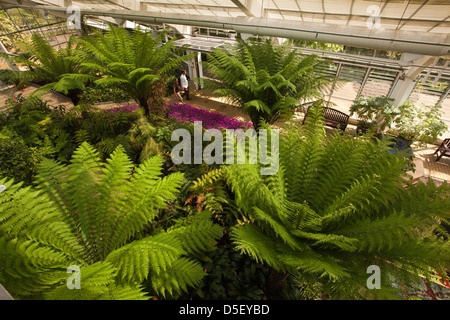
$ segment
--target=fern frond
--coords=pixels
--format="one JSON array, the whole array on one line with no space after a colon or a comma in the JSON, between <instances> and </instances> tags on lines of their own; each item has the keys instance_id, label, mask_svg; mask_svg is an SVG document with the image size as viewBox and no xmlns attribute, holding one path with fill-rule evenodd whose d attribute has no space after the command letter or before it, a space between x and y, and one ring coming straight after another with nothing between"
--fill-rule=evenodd
<instances>
[{"instance_id":1,"label":"fern frond","mask_svg":"<svg viewBox=\"0 0 450 320\"><path fill-rule=\"evenodd\" d=\"M158 275L169 268L181 255L186 254L178 238L169 234L162 233L157 235L144 238L123 246L109 254L105 261L112 263L117 268L119 277L128 282L134 282L139 283L148 277L150 270L154 273Z\"/></svg>"},{"instance_id":2,"label":"fern frond","mask_svg":"<svg viewBox=\"0 0 450 320\"><path fill-rule=\"evenodd\" d=\"M121 220L117 225L113 237L114 241L111 242L110 250L114 250L124 243L143 228L147 223L153 220L156 215L158 209L166 208L166 202L175 198L175 194L183 181L183 173L174 173L161 179L158 175L161 175L162 156L156 156L147 160L136 168L135 172L130 180L128 199L131 204L126 215Z\"/></svg>"},{"instance_id":3,"label":"fern frond","mask_svg":"<svg viewBox=\"0 0 450 320\"><path fill-rule=\"evenodd\" d=\"M117 271L111 264L104 262L99 262L94 264L80 268L80 289L69 289L66 283L45 294L45 298L51 300L135 300L144 300L149 299L144 296L142 288L135 285L117 285L114 279Z\"/></svg>"},{"instance_id":4,"label":"fern frond","mask_svg":"<svg viewBox=\"0 0 450 320\"><path fill-rule=\"evenodd\" d=\"M186 226L178 226L176 225L169 230L169 234L175 235L179 240L182 246L186 252L194 254L214 250L216 242L220 236L223 228L211 221L211 215L208 211L203 211L187 221L188 225Z\"/></svg>"},{"instance_id":5,"label":"fern frond","mask_svg":"<svg viewBox=\"0 0 450 320\"><path fill-rule=\"evenodd\" d=\"M275 242L257 228L251 224L247 224L242 227L232 229L231 238L237 250L250 256L258 262L263 262L272 267L283 270L284 266L280 264Z\"/></svg>"},{"instance_id":6,"label":"fern frond","mask_svg":"<svg viewBox=\"0 0 450 320\"><path fill-rule=\"evenodd\" d=\"M176 295L188 290L188 287L196 287L200 285L206 273L200 264L186 258L180 258L173 263L170 268L157 275L153 274L150 275L150 282L153 289L158 295L167 296L165 294Z\"/></svg>"}]
</instances>

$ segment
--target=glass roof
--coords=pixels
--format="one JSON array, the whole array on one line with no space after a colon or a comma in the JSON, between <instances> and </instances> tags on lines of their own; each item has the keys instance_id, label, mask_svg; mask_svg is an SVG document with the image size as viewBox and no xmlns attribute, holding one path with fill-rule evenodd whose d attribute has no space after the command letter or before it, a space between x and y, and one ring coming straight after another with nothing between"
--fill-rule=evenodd
<instances>
[{"instance_id":1,"label":"glass roof","mask_svg":"<svg viewBox=\"0 0 450 320\"><path fill-rule=\"evenodd\" d=\"M218 17L238 17L242 16L259 17L267 19L305 21L314 22L322 24L360 26L365 26L368 20L379 15L382 28L389 29L422 32L449 33L450 27L450 0L444 0L219 0L72 0L0 0L0 3L29 6L64 7L75 5L83 9L101 10L106 13L112 10L130 10L166 14L200 15L211 18Z\"/></svg>"},{"instance_id":2,"label":"glass roof","mask_svg":"<svg viewBox=\"0 0 450 320\"><path fill-rule=\"evenodd\" d=\"M193 51L206 52L210 52L215 48L224 44L228 43L232 45L236 44L236 40L223 38L217 38L207 37L195 36L197 37L192 37L176 40L175 45L180 47L186 45Z\"/></svg>"},{"instance_id":3,"label":"glass roof","mask_svg":"<svg viewBox=\"0 0 450 320\"><path fill-rule=\"evenodd\" d=\"M64 9L71 5L78 6L84 15L93 17L102 15L105 20L108 15L119 14L128 20L145 23L145 17L157 17L159 22L182 24L183 20L193 26L200 22L204 24L210 21L225 24L235 25L244 20L257 23L264 21L267 26L281 22L296 25L292 28L298 29L299 22L309 26L307 32L333 32L337 28L350 28L352 34L357 35L361 34L362 28L371 29L375 27L385 32L390 32L390 37L397 39L407 36L407 41L421 41L449 47L446 52L450 52L450 0L0 0L0 5L7 6L21 6L45 9L53 14L54 10L65 13ZM367 39L376 38L371 31L362 31ZM170 22L175 17L182 22Z\"/></svg>"}]
</instances>

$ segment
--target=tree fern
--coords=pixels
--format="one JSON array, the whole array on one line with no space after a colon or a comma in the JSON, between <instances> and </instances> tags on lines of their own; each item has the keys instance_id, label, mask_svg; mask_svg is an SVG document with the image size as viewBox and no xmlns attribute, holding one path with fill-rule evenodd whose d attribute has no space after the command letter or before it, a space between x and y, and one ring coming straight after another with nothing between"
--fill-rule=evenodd
<instances>
[{"instance_id":1,"label":"tree fern","mask_svg":"<svg viewBox=\"0 0 450 320\"><path fill-rule=\"evenodd\" d=\"M29 81L38 79L46 81L47 83L34 91L29 98L31 103L34 97L38 97L52 90L68 95L74 104L77 105L79 101L80 90L85 88L82 79L78 78L68 79L63 75L68 74L75 74L79 72L81 61L79 48L75 42L74 36L70 37L66 47L57 51L39 34L33 32L30 43L21 42L21 44L30 55L29 59L19 56L8 56L2 54L4 57L11 58L17 62L25 64L29 67L29 71L12 71L7 76L14 80L19 79Z\"/></svg>"},{"instance_id":2,"label":"tree fern","mask_svg":"<svg viewBox=\"0 0 450 320\"><path fill-rule=\"evenodd\" d=\"M213 53L208 55L207 61L203 62L206 68L210 70L220 82L201 79L209 88L214 89L216 93L227 97L230 101L239 105L250 117L255 128L259 127L261 119L271 124L286 115L290 115L303 102L320 98L320 93L333 79L316 72L317 67L325 63L316 56L302 57L300 53L285 46L275 46L271 40L246 43L241 40L235 48L230 46L215 49Z\"/></svg>"},{"instance_id":3,"label":"tree fern","mask_svg":"<svg viewBox=\"0 0 450 320\"><path fill-rule=\"evenodd\" d=\"M444 270L450 265L448 241L436 235L437 227L449 219L449 187L445 184L438 188L433 183L412 185L405 173L406 161L402 155L392 155L385 143L365 136L356 138L333 134L326 139L320 106L317 102L311 109L312 119L303 127L288 126L280 138L280 168L276 175L262 177L258 165L240 164L224 166L227 180L235 194L237 204L249 218L249 222L233 228L231 237L238 250L280 271L298 275L311 286L316 286L315 282L320 282L321 293L337 298L347 297L362 298L369 293L379 298L392 295L395 291L390 286L394 279L400 279L406 283L414 283L412 275L428 277L436 270ZM367 291L365 270L372 264L378 265L386 275L382 278L384 290L375 293ZM349 285L359 288L352 290Z\"/></svg>"},{"instance_id":4,"label":"tree fern","mask_svg":"<svg viewBox=\"0 0 450 320\"><path fill-rule=\"evenodd\" d=\"M124 92L135 100L143 109L146 117L150 116L150 106L148 101L153 93L152 89L155 82L162 77L167 76L185 60L189 59L193 55L177 56L174 52L174 39L164 43L165 32L161 32L155 39L151 33L136 29L130 33L125 28L118 28L111 25L109 30L104 33L98 32L78 40L85 52L83 62L80 66L80 73L65 74L65 78L71 81L90 81L99 86L113 87Z\"/></svg>"},{"instance_id":5,"label":"tree fern","mask_svg":"<svg viewBox=\"0 0 450 320\"><path fill-rule=\"evenodd\" d=\"M143 232L146 226L151 223L166 206L168 201L174 200L183 180L183 174L175 173L162 177L161 170L162 158L158 156L150 158L137 167L127 157L123 148L119 146L105 163L101 163L97 151L87 143L83 143L75 152L69 165L63 165L48 159L41 163L36 180L37 188L21 188L21 183L16 184L3 178L0 182L7 188L0 195L0 282L18 298L30 296L58 299L141 299L146 297L142 285L146 280L154 283L155 293L163 295L167 292L173 295L199 284L204 273L201 266L189 257L212 249L222 229L210 222L210 215L203 215L185 225L175 226L168 232L161 229L150 235ZM67 268L72 265L78 266L81 271L81 289L70 289L65 285L68 278Z\"/></svg>"}]
</instances>

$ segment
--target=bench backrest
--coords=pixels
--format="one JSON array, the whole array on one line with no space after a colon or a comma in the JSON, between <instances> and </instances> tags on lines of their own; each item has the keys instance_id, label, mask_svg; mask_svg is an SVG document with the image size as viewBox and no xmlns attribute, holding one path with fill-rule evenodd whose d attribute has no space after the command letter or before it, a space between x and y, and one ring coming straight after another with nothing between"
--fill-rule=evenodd
<instances>
[{"instance_id":1,"label":"bench backrest","mask_svg":"<svg viewBox=\"0 0 450 320\"><path fill-rule=\"evenodd\" d=\"M446 138L448 139L444 139L443 144L445 144L449 149L450 147L450 138Z\"/></svg>"},{"instance_id":2,"label":"bench backrest","mask_svg":"<svg viewBox=\"0 0 450 320\"><path fill-rule=\"evenodd\" d=\"M324 118L327 119L332 120L345 124L347 124L349 120L349 115L346 114L338 110L326 107L324 107Z\"/></svg>"},{"instance_id":3,"label":"bench backrest","mask_svg":"<svg viewBox=\"0 0 450 320\"><path fill-rule=\"evenodd\" d=\"M331 108L327 107L323 107L323 114L326 125L341 129L343 131L345 131L349 121L350 116L338 110ZM311 106L309 106L305 115L304 121L308 115L309 117L309 110Z\"/></svg>"}]
</instances>

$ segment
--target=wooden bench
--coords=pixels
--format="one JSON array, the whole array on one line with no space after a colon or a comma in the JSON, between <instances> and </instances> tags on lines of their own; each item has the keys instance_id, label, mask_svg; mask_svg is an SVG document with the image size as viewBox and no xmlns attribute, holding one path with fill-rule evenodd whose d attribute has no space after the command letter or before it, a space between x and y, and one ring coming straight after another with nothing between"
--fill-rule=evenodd
<instances>
[{"instance_id":1,"label":"wooden bench","mask_svg":"<svg viewBox=\"0 0 450 320\"><path fill-rule=\"evenodd\" d=\"M450 138L448 138L444 140L439 147L434 153L434 154L438 154L437 155L436 161L440 160L442 156L445 156L450 157Z\"/></svg>"},{"instance_id":2,"label":"wooden bench","mask_svg":"<svg viewBox=\"0 0 450 320\"><path fill-rule=\"evenodd\" d=\"M345 131L349 121L349 115L346 114L338 110L332 108L324 107L323 108L323 115L325 123L328 126L340 129L340 130ZM303 120L303 125L305 122L307 117L309 117L309 111L310 107L308 107L308 109L305 114L305 116Z\"/></svg>"}]
</instances>

